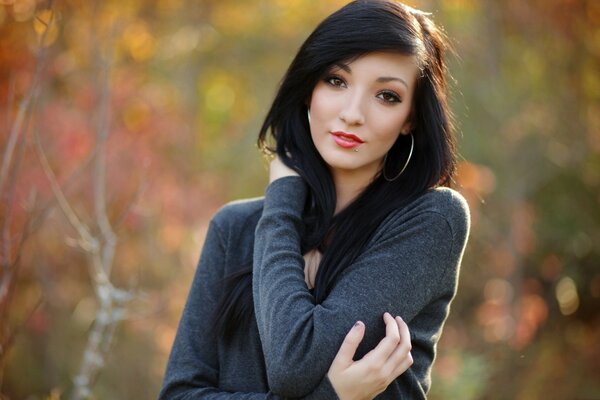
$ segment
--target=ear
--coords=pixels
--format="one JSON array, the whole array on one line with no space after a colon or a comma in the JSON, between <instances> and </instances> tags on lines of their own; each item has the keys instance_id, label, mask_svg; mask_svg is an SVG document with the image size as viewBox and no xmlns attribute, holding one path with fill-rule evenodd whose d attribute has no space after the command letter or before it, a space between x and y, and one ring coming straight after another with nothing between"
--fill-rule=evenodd
<instances>
[{"instance_id":1,"label":"ear","mask_svg":"<svg viewBox=\"0 0 600 400\"><path fill-rule=\"evenodd\" d=\"M414 121L414 107L413 107L407 119L401 128L400 133L402 135L409 135L416 127Z\"/></svg>"},{"instance_id":2,"label":"ear","mask_svg":"<svg viewBox=\"0 0 600 400\"><path fill-rule=\"evenodd\" d=\"M400 131L400 134L403 135L409 135L413 129L413 124L411 120L409 118L403 125Z\"/></svg>"}]
</instances>

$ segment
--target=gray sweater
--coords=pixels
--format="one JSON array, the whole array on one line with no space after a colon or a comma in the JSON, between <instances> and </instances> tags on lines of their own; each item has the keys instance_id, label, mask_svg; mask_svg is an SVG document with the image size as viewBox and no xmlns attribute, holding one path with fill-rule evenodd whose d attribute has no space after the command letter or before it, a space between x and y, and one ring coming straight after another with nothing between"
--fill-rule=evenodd
<instances>
[{"instance_id":1,"label":"gray sweater","mask_svg":"<svg viewBox=\"0 0 600 400\"><path fill-rule=\"evenodd\" d=\"M181 319L167 367L159 399L279 399L283 398L338 399L326 374L345 336L356 321L363 321L367 327L365 337L358 350L358 358L374 347L386 335L382 316L385 311L402 317L410 329L414 364L390 385L377 399L424 399L430 385L430 371L435 355L435 347L456 291L459 267L469 229L469 216L466 201L456 192L445 187L431 190L410 204L391 213L380 225L362 253L341 275L329 295L321 304L317 304L304 279L304 260L300 250L301 215L306 197L306 186L300 177L279 178L269 185L264 198L231 203L223 207L211 221L200 260ZM253 268L253 294L256 317L248 332L238 332L230 343L211 338L209 322L221 293L223 277L251 264Z\"/></svg>"}]
</instances>

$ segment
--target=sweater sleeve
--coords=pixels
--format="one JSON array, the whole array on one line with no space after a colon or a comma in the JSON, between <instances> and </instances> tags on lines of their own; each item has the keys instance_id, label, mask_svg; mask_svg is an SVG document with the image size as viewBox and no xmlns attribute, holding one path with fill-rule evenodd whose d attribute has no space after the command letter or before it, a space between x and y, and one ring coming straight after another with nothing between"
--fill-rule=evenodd
<instances>
[{"instance_id":1,"label":"sweater sleeve","mask_svg":"<svg viewBox=\"0 0 600 400\"><path fill-rule=\"evenodd\" d=\"M301 217L306 195L306 187L301 177L285 177L272 182L267 189L263 214L257 226L254 251L253 290L256 316L265 358L269 385L273 393L286 397L301 397L315 388L326 374L346 334L356 321L361 320L366 324L366 334L358 351L360 357L373 348L384 336L383 313L387 311L404 319L413 333L411 323L426 306L438 304L439 310L428 309L429 316L419 319L419 328L432 337L438 335L447 313L448 305L455 291L458 265L466 237L467 224L455 233L445 215L435 212L418 212L401 223L390 223L383 231L379 230L364 252L344 272L326 299L320 304L316 304L304 281L304 262L300 249L300 233L303 229ZM419 382L419 374L405 373L377 398L424 398L428 382ZM431 364L433 350L412 347L415 364Z\"/></svg>"},{"instance_id":2,"label":"sweater sleeve","mask_svg":"<svg viewBox=\"0 0 600 400\"><path fill-rule=\"evenodd\" d=\"M218 387L219 366L218 364L217 343L210 331L210 327L207 322L211 320L212 314L220 294L224 259L224 247L219 234L219 230L213 220L208 230L199 263L191 286L167 365L162 387L159 396L159 400L188 400L195 399L218 400L272 400L280 398L270 393L234 393L221 391Z\"/></svg>"},{"instance_id":3,"label":"sweater sleeve","mask_svg":"<svg viewBox=\"0 0 600 400\"><path fill-rule=\"evenodd\" d=\"M161 390L159 396L159 400L190 400L195 399L218 400L279 400L282 398L270 392L266 393L230 392L220 390L218 386L219 378L218 346L217 341L211 333L209 324L222 288L226 244L217 224L211 220L206 237L199 263L195 273L168 362ZM328 379L325 377L315 390L301 398L305 400L319 400L331 398L331 393L335 393Z\"/></svg>"}]
</instances>

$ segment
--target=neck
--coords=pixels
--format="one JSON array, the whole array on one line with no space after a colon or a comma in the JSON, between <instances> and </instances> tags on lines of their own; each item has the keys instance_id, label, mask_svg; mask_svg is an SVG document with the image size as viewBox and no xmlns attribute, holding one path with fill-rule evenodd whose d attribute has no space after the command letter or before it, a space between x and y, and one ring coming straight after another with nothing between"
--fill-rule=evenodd
<instances>
[{"instance_id":1,"label":"neck","mask_svg":"<svg viewBox=\"0 0 600 400\"><path fill-rule=\"evenodd\" d=\"M333 170L332 173L336 191L336 201L335 214L336 214L350 204L353 200L357 198L371 182L374 175L370 174L358 173L355 171Z\"/></svg>"}]
</instances>

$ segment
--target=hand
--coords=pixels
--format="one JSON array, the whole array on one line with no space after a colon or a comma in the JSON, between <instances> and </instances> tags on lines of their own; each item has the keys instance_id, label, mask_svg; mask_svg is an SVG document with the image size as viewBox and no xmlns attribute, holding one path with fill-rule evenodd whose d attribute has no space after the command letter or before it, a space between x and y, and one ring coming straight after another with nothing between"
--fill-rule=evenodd
<instances>
[{"instance_id":1,"label":"hand","mask_svg":"<svg viewBox=\"0 0 600 400\"><path fill-rule=\"evenodd\" d=\"M297 172L292 169L288 167L276 156L270 163L270 167L269 169L270 175L269 184L277 179L288 176L300 176Z\"/></svg>"},{"instance_id":2,"label":"hand","mask_svg":"<svg viewBox=\"0 0 600 400\"><path fill-rule=\"evenodd\" d=\"M385 390L390 383L409 368L413 362L411 352L410 334L406 323L399 317L394 318L388 313L384 313L384 320L386 327L386 335L375 348L368 353L360 361L353 361L353 357L365 333L365 325L358 321L346 336L328 372L328 377L340 400L361 400L372 399L377 395Z\"/></svg>"}]
</instances>

